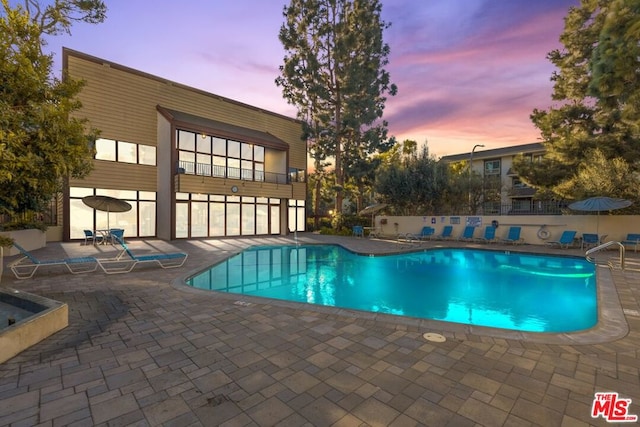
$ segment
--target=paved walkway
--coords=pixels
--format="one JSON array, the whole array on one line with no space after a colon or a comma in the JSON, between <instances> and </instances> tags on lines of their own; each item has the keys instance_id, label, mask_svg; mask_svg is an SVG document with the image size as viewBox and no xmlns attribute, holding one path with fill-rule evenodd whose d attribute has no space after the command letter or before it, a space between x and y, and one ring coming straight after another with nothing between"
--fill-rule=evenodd
<instances>
[{"instance_id":1,"label":"paved walkway","mask_svg":"<svg viewBox=\"0 0 640 427\"><path fill-rule=\"evenodd\" d=\"M180 284L185 277L252 244L292 242L291 238L167 241L131 241L133 251L184 250L190 254L187 263L180 269L164 270L154 267L138 267L131 273L119 275L71 275L54 269L39 272L33 280L18 281L6 270L1 284L68 303L70 310L70 326L0 365L0 425L21 426L274 426L566 426L609 425L603 418L590 418L595 391L613 391L632 401L628 413L640 415L640 273L599 268L599 284L608 324L587 334L530 336L436 322L361 314L335 309L317 309L303 305L259 302L187 288ZM417 245L364 239L304 235L299 241L339 243L359 252L383 253L415 249ZM41 258L86 255L110 256L115 250L109 246L83 246L76 242L51 244L35 252ZM424 340L425 332L438 332L448 339L441 343ZM547 251L535 246L508 246L508 250Z\"/></svg>"}]
</instances>

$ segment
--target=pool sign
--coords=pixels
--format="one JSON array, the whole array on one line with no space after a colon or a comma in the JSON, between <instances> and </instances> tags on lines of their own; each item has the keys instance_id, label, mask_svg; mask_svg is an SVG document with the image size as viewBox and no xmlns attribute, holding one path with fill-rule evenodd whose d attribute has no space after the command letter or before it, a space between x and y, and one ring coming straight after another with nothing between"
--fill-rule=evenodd
<instances>
[{"instance_id":1,"label":"pool sign","mask_svg":"<svg viewBox=\"0 0 640 427\"><path fill-rule=\"evenodd\" d=\"M632 401L629 399L619 398L618 392L596 392L593 402L591 416L593 418L603 417L608 422L615 422L619 423L624 422L635 422L639 419L637 415L629 414L629 407Z\"/></svg>"}]
</instances>

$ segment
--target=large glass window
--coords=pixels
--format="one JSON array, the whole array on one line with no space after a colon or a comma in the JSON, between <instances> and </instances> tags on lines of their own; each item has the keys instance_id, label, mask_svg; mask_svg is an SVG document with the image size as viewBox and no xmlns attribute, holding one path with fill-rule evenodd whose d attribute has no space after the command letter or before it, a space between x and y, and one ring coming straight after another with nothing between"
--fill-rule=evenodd
<instances>
[{"instance_id":1,"label":"large glass window","mask_svg":"<svg viewBox=\"0 0 640 427\"><path fill-rule=\"evenodd\" d=\"M137 145L129 142L118 141L118 162L132 163L136 164L138 162L137 149Z\"/></svg>"},{"instance_id":2,"label":"large glass window","mask_svg":"<svg viewBox=\"0 0 640 427\"><path fill-rule=\"evenodd\" d=\"M176 228L175 230L176 238L187 238L189 229L188 225L189 223L189 204L184 202L180 202L176 204Z\"/></svg>"},{"instance_id":3,"label":"large glass window","mask_svg":"<svg viewBox=\"0 0 640 427\"><path fill-rule=\"evenodd\" d=\"M176 211L177 215L176 238L203 237L240 236L280 234L280 199L259 197L233 196L180 193L176 193Z\"/></svg>"},{"instance_id":4,"label":"large glass window","mask_svg":"<svg viewBox=\"0 0 640 427\"><path fill-rule=\"evenodd\" d=\"M289 200L288 224L290 232L299 231L305 231L305 200Z\"/></svg>"},{"instance_id":5,"label":"large glass window","mask_svg":"<svg viewBox=\"0 0 640 427\"><path fill-rule=\"evenodd\" d=\"M177 145L179 152L178 156L182 173L194 174L208 176L223 177L253 181L265 181L265 175L264 170L265 148L254 144L225 139L183 130L177 130Z\"/></svg>"},{"instance_id":6,"label":"large glass window","mask_svg":"<svg viewBox=\"0 0 640 427\"><path fill-rule=\"evenodd\" d=\"M112 140L104 139L97 139L95 145L96 149L96 153L95 157L97 160L101 160L116 161L116 142Z\"/></svg>"},{"instance_id":7,"label":"large glass window","mask_svg":"<svg viewBox=\"0 0 640 427\"><path fill-rule=\"evenodd\" d=\"M119 190L95 188L70 187L70 239L84 239L84 230L106 230L110 228L121 228L125 230L125 237L150 237L156 235L156 193L130 190ZM131 205L131 210L124 212L107 212L91 208L83 203L82 198L89 195L106 195L126 201Z\"/></svg>"},{"instance_id":8,"label":"large glass window","mask_svg":"<svg viewBox=\"0 0 640 427\"><path fill-rule=\"evenodd\" d=\"M152 146L144 145L138 145L139 160L139 164L149 165L156 166L156 147Z\"/></svg>"},{"instance_id":9,"label":"large glass window","mask_svg":"<svg viewBox=\"0 0 640 427\"><path fill-rule=\"evenodd\" d=\"M96 150L95 159L99 160L114 161L128 163L150 165L156 166L156 147L146 145L101 138L96 140L95 146Z\"/></svg>"}]
</instances>

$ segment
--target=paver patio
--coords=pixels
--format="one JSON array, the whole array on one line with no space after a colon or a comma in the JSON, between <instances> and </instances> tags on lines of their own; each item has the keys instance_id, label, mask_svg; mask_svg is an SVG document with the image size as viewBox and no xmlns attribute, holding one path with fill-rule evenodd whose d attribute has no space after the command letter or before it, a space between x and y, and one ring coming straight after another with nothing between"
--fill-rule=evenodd
<instances>
[{"instance_id":1,"label":"paver patio","mask_svg":"<svg viewBox=\"0 0 640 427\"><path fill-rule=\"evenodd\" d=\"M564 426L611 425L603 419L590 417L595 391L614 391L632 401L628 413L640 415L640 305L640 273L598 267L599 286L609 287L607 310L612 311L613 326L581 334L531 336L444 323L253 299L202 291L183 286L183 278L253 244L292 243L292 238L279 237L180 241L132 240L129 246L135 251L181 250L190 254L185 266L167 270L143 265L126 274L106 275L100 272L87 275L71 275L61 270L39 271L32 280L17 280L6 270L1 285L68 303L70 312L70 326L0 365L0 425L19 426L158 426L415 426ZM361 238L320 236L300 233L299 241L341 244L353 250L368 253L385 253L415 249L417 244ZM54 242L35 252L40 258L68 256L110 256L114 247ZM424 332L442 333L448 340L441 343L424 340ZM511 251L550 251L540 246L508 246ZM552 252L580 255L578 250ZM424 243L422 248L444 243Z\"/></svg>"}]
</instances>

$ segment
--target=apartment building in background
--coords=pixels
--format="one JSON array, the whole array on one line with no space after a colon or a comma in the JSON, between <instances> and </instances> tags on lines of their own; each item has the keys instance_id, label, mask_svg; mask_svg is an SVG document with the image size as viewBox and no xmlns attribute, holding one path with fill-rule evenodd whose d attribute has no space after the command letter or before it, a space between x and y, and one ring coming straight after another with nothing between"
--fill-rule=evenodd
<instances>
[{"instance_id":1,"label":"apartment building in background","mask_svg":"<svg viewBox=\"0 0 640 427\"><path fill-rule=\"evenodd\" d=\"M481 207L482 212L478 212L486 215L493 214L505 215L522 214L545 214L560 213L561 202L536 199L536 190L522 182L513 167L513 161L516 156L523 155L529 158L531 162L540 161L545 151L544 146L540 143L525 144L495 149L481 150L447 156L443 156L441 160L448 163L461 162L471 162L471 170L482 177L485 183L499 188L500 200L484 201Z\"/></svg>"}]
</instances>

